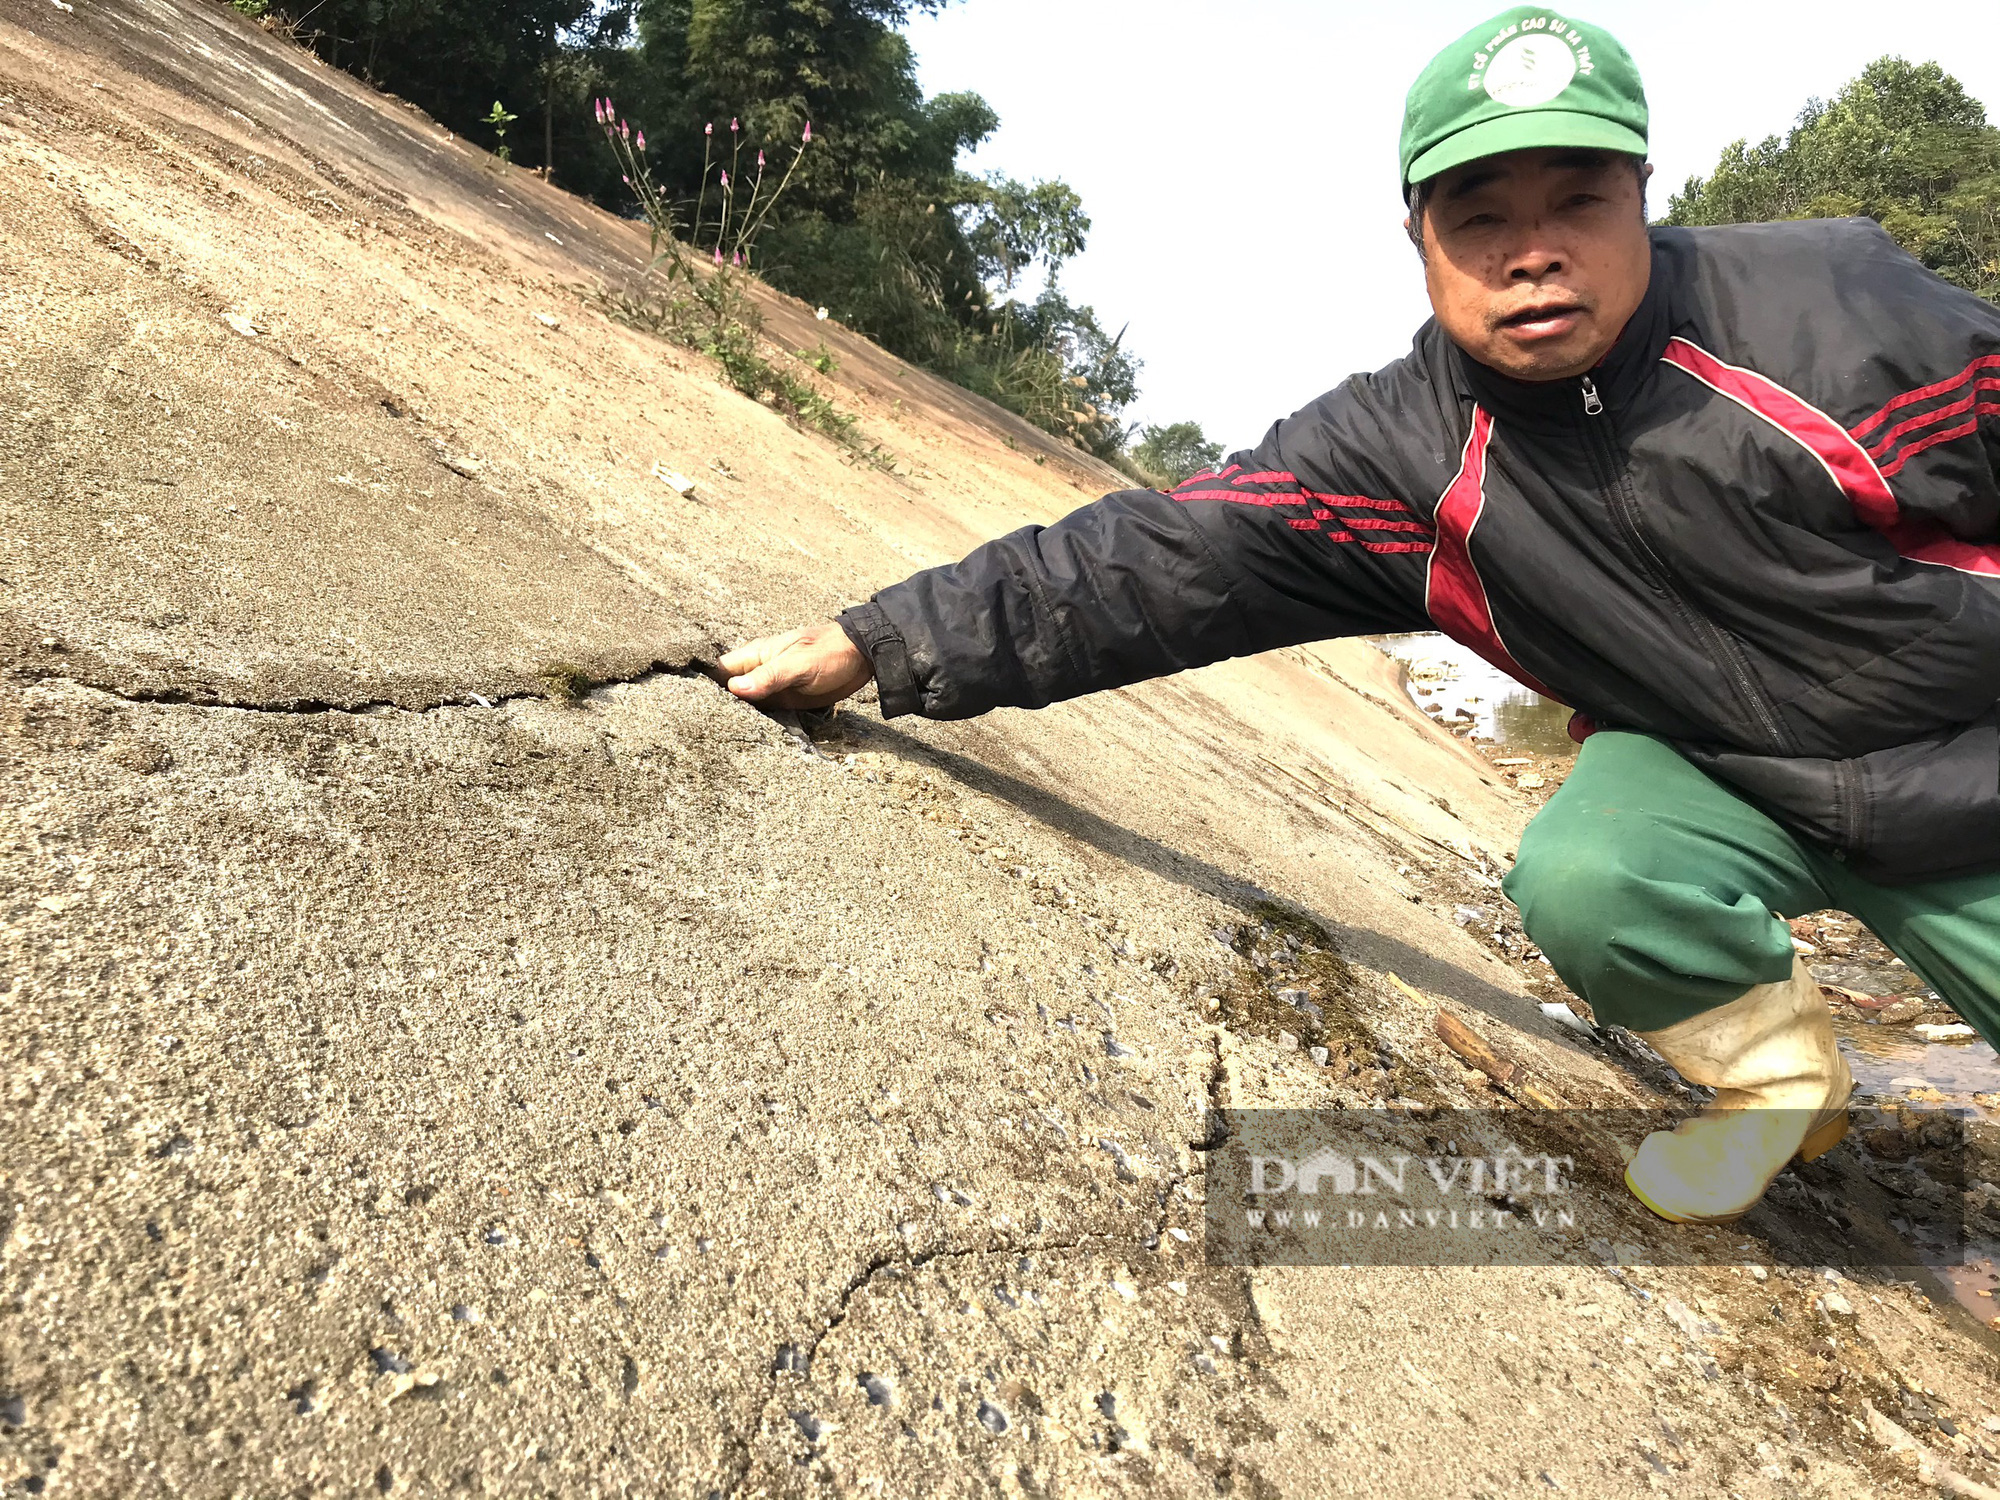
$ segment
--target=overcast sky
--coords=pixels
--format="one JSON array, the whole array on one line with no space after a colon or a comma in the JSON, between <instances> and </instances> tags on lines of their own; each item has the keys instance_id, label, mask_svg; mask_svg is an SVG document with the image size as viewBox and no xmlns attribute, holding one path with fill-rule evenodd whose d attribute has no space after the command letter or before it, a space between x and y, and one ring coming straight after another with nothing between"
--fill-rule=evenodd
<instances>
[{"instance_id":1,"label":"overcast sky","mask_svg":"<svg viewBox=\"0 0 2000 1500\"><path fill-rule=\"evenodd\" d=\"M1127 415L1164 422L1192 416L1228 448L1251 445L1269 424L1353 372L1399 358L1427 311L1415 256L1401 232L1395 155L1403 95L1416 73L1446 43L1500 9L1494 2L1354 4L1336 0L958 0L937 17L915 19L909 30L925 92L977 90L998 110L1003 126L971 164L1023 178L1062 177L1079 191L1094 222L1088 250L1063 273L1070 294L1095 306L1111 331L1130 322L1129 342L1145 359L1140 402ZM2000 25L1991 0L1790 3L1597 0L1573 14L1611 29L1637 58L1652 106L1655 214L1690 174L1706 172L1729 141L1783 131L1810 95L1828 96L1882 53L1939 62L1992 110L2000 109Z\"/></svg>"}]
</instances>

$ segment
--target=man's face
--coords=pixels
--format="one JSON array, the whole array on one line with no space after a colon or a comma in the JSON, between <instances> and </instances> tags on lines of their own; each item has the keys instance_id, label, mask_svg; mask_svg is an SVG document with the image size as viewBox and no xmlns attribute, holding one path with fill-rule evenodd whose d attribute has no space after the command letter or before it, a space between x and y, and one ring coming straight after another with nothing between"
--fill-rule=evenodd
<instances>
[{"instance_id":1,"label":"man's face","mask_svg":"<svg viewBox=\"0 0 2000 1500\"><path fill-rule=\"evenodd\" d=\"M1650 273L1650 253L1640 180L1627 159L1599 151L1539 149L1501 154L1441 173L1425 201L1422 227L1427 287L1435 315L1448 334L1474 359L1517 380L1542 381L1573 377L1591 369L1608 351L1644 296Z\"/></svg>"}]
</instances>

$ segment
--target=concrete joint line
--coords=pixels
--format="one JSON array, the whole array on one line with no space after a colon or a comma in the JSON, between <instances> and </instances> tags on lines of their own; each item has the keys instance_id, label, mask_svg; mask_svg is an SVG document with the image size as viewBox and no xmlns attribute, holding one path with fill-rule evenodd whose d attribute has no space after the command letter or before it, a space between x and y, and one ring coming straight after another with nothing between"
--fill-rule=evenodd
<instances>
[{"instance_id":1,"label":"concrete joint line","mask_svg":"<svg viewBox=\"0 0 2000 1500\"><path fill-rule=\"evenodd\" d=\"M32 682L55 680L73 683L129 704L190 706L201 709L295 716L330 715L362 716L389 713L426 714L449 708L496 707L526 702L560 702L561 696L553 692L516 692L491 696L467 694L409 705L386 699L372 699L350 704L307 698L252 701L230 699L181 689L129 690L86 676L50 670L17 670L14 675ZM587 678L578 697L613 685L644 685L664 677L704 677L719 683L726 677L714 664L695 657L679 663L658 659L630 674Z\"/></svg>"}]
</instances>

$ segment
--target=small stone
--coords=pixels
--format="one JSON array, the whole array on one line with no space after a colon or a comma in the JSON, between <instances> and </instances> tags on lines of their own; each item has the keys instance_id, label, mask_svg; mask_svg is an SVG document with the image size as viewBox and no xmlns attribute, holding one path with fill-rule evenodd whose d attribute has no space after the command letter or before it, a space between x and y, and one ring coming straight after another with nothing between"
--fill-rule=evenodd
<instances>
[{"instance_id":1,"label":"small stone","mask_svg":"<svg viewBox=\"0 0 2000 1500\"><path fill-rule=\"evenodd\" d=\"M1006 1432L1011 1424L1007 1414L1000 1408L989 1401L981 1400L976 1415L978 1422L991 1433L997 1436Z\"/></svg>"},{"instance_id":2,"label":"small stone","mask_svg":"<svg viewBox=\"0 0 2000 1500\"><path fill-rule=\"evenodd\" d=\"M1854 1322L1857 1315L1854 1306L1847 1298L1837 1291L1829 1291L1820 1300L1820 1309L1832 1321L1847 1323Z\"/></svg>"},{"instance_id":3,"label":"small stone","mask_svg":"<svg viewBox=\"0 0 2000 1500\"><path fill-rule=\"evenodd\" d=\"M690 478L655 461L651 473L682 497L690 497L696 488L696 482Z\"/></svg>"},{"instance_id":4,"label":"small stone","mask_svg":"<svg viewBox=\"0 0 2000 1500\"><path fill-rule=\"evenodd\" d=\"M1684 1303L1675 1298L1667 1297L1661 1303L1661 1311L1685 1338L1696 1342L1721 1331L1718 1325L1701 1317Z\"/></svg>"},{"instance_id":5,"label":"small stone","mask_svg":"<svg viewBox=\"0 0 2000 1500\"><path fill-rule=\"evenodd\" d=\"M1881 1024L1898 1025L1914 1021L1923 1014L1927 1008L1926 1002L1919 997L1911 996L1896 1002L1877 1012L1877 1019Z\"/></svg>"},{"instance_id":6,"label":"small stone","mask_svg":"<svg viewBox=\"0 0 2000 1500\"><path fill-rule=\"evenodd\" d=\"M440 1377L437 1373L429 1371L416 1371L396 1374L385 1399L385 1404L393 1402L413 1390L431 1388L439 1383Z\"/></svg>"},{"instance_id":7,"label":"small stone","mask_svg":"<svg viewBox=\"0 0 2000 1500\"><path fill-rule=\"evenodd\" d=\"M1277 1044L1281 1050L1290 1051L1297 1051L1300 1045L1299 1038L1289 1031L1281 1030L1277 1036Z\"/></svg>"},{"instance_id":8,"label":"small stone","mask_svg":"<svg viewBox=\"0 0 2000 1500\"><path fill-rule=\"evenodd\" d=\"M1330 1055L1328 1049L1323 1046L1314 1046L1308 1049L1308 1054L1315 1065L1323 1067L1328 1065Z\"/></svg>"},{"instance_id":9,"label":"small stone","mask_svg":"<svg viewBox=\"0 0 2000 1500\"><path fill-rule=\"evenodd\" d=\"M1912 1031L1928 1042L1938 1042L1968 1040L1977 1035L1974 1028L1966 1024L1920 1024L1913 1025Z\"/></svg>"}]
</instances>

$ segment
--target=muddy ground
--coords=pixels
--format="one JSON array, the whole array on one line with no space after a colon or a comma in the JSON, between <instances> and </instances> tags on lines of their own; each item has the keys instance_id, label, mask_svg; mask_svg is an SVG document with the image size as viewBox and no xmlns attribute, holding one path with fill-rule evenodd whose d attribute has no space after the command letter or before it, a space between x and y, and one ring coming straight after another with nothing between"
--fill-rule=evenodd
<instances>
[{"instance_id":1,"label":"muddy ground","mask_svg":"<svg viewBox=\"0 0 2000 1500\"><path fill-rule=\"evenodd\" d=\"M1409 702L1390 663L1360 643L1300 648L1050 710L955 725L771 719L727 698L700 670L724 644L816 614L1119 484L1116 475L778 297L764 298L773 354L826 339L840 363L827 388L889 457L885 471L726 389L701 359L603 317L592 293L637 275L644 236L467 145L207 0L0 1L0 857L6 873L0 1091L0 1482L11 1493L98 1495L602 1494L1913 1495L2000 1479L1995 1338L1930 1278L1816 1264L1771 1269L1754 1229L1716 1266L1210 1267L1201 1251L1214 1108L1509 1103L1435 1037L1447 1010L1568 1102L1654 1098L1632 1057L1548 1021L1514 961L1454 913L1504 867L1532 803ZM1854 1156L1805 1183L1871 1233L1884 1211Z\"/></svg>"}]
</instances>

